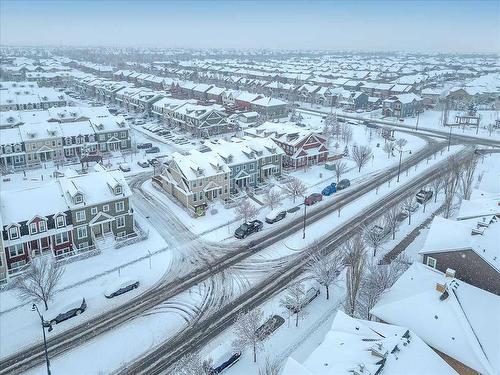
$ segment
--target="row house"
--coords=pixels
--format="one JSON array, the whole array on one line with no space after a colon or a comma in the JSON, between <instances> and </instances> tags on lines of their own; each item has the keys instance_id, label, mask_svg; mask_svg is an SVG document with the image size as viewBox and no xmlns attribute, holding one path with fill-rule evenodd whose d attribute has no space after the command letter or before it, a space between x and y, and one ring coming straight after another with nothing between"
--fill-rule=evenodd
<instances>
[{"instance_id":1,"label":"row house","mask_svg":"<svg viewBox=\"0 0 500 375\"><path fill-rule=\"evenodd\" d=\"M173 116L174 111L179 107L187 103L191 103L196 104L195 101L186 100L173 98L174 97L164 97L152 103L152 114L159 119L164 119L168 123L170 123L170 120Z\"/></svg>"},{"instance_id":2,"label":"row house","mask_svg":"<svg viewBox=\"0 0 500 375\"><path fill-rule=\"evenodd\" d=\"M231 194L235 194L244 189L257 187L263 183L271 177L281 176L282 170L282 161L284 152L270 139L262 138L253 138L247 137L243 139L234 139L230 142L219 140L217 144L211 144L207 146L219 155L231 170L230 177L230 190Z\"/></svg>"},{"instance_id":3,"label":"row house","mask_svg":"<svg viewBox=\"0 0 500 375\"><path fill-rule=\"evenodd\" d=\"M208 97L207 91L208 92L213 86L214 85L202 84L197 84L192 90L192 98L202 101L207 101Z\"/></svg>"},{"instance_id":4,"label":"row house","mask_svg":"<svg viewBox=\"0 0 500 375\"><path fill-rule=\"evenodd\" d=\"M0 284L5 283L7 280L7 267L6 254L4 250L4 245L3 232L0 236ZM0 214L0 228L3 230L2 214L1 216Z\"/></svg>"},{"instance_id":5,"label":"row house","mask_svg":"<svg viewBox=\"0 0 500 375\"><path fill-rule=\"evenodd\" d=\"M320 133L300 127L291 122L281 123L276 123L266 122L258 127L246 129L245 133L250 136L264 138L271 138L284 152L283 161L283 165L290 168L297 168L308 165L312 165L325 162L327 161L329 152L325 138Z\"/></svg>"},{"instance_id":6,"label":"row house","mask_svg":"<svg viewBox=\"0 0 500 375\"><path fill-rule=\"evenodd\" d=\"M26 163L26 154L23 140L20 133L19 128L15 127L17 128L3 129L0 130L0 167L3 171L11 167L15 168L19 168L23 167Z\"/></svg>"},{"instance_id":7,"label":"row house","mask_svg":"<svg viewBox=\"0 0 500 375\"><path fill-rule=\"evenodd\" d=\"M230 130L230 126L227 120L227 114L223 111L221 107L217 105L207 106L198 105L189 103L185 103L174 110L169 121L173 126L178 126L182 129L191 132L193 135L198 136L208 137L212 135L226 133Z\"/></svg>"},{"instance_id":8,"label":"row house","mask_svg":"<svg viewBox=\"0 0 500 375\"><path fill-rule=\"evenodd\" d=\"M279 99L264 97L263 98L257 99L251 102L251 110L258 112L262 116L269 119L274 119L287 117L288 113L287 108L287 103Z\"/></svg>"},{"instance_id":9,"label":"row house","mask_svg":"<svg viewBox=\"0 0 500 375\"><path fill-rule=\"evenodd\" d=\"M30 167L42 163L52 161L58 162L64 160L64 154L61 128L56 124L50 124L44 127L39 124L26 124L18 126L24 143L26 163L26 167Z\"/></svg>"},{"instance_id":10,"label":"row house","mask_svg":"<svg viewBox=\"0 0 500 375\"><path fill-rule=\"evenodd\" d=\"M134 72L130 70L117 70L119 71L115 71L112 76L112 79L116 81L128 81L128 76Z\"/></svg>"},{"instance_id":11,"label":"row house","mask_svg":"<svg viewBox=\"0 0 500 375\"><path fill-rule=\"evenodd\" d=\"M154 102L162 98L165 94L155 91L148 89L144 89L131 96L128 102L130 106L134 111L149 114L151 111L152 106Z\"/></svg>"},{"instance_id":12,"label":"row house","mask_svg":"<svg viewBox=\"0 0 500 375\"><path fill-rule=\"evenodd\" d=\"M74 173L70 176L28 189L0 191L2 242L2 249L8 274L13 274L25 265L32 257L42 254L51 254L58 257L73 254L81 250L99 248L109 238L125 238L135 234L133 212L130 206L131 191L120 171L107 171L98 164L92 173L81 175Z\"/></svg>"},{"instance_id":13,"label":"row house","mask_svg":"<svg viewBox=\"0 0 500 375\"><path fill-rule=\"evenodd\" d=\"M410 94L405 94L392 96L386 99L382 103L382 112L384 116L389 117L396 117L401 118L415 115L423 110L423 101L421 97L412 93L408 93Z\"/></svg>"},{"instance_id":14,"label":"row house","mask_svg":"<svg viewBox=\"0 0 500 375\"><path fill-rule=\"evenodd\" d=\"M13 89L1 90L0 101L0 111L32 110L37 109L45 109L53 107L67 106L67 101L64 94L51 88L43 88L25 89L15 88Z\"/></svg>"},{"instance_id":15,"label":"row house","mask_svg":"<svg viewBox=\"0 0 500 375\"><path fill-rule=\"evenodd\" d=\"M213 151L201 152L197 150L193 150L188 154L173 153L170 160L166 162L165 167L161 174L153 177L153 182L158 185L179 202L183 206L191 212L197 215L203 215L208 205L215 200L227 201L230 193L230 169L219 155Z\"/></svg>"},{"instance_id":16,"label":"row house","mask_svg":"<svg viewBox=\"0 0 500 375\"><path fill-rule=\"evenodd\" d=\"M116 93L120 90L126 87L129 87L129 83L122 81L117 82L113 81L104 81L96 86L96 99L102 102L112 104L116 103Z\"/></svg>"},{"instance_id":17,"label":"row house","mask_svg":"<svg viewBox=\"0 0 500 375\"><path fill-rule=\"evenodd\" d=\"M222 96L226 89L214 86L207 91L206 92L206 100L217 103L218 104L222 104Z\"/></svg>"},{"instance_id":18,"label":"row house","mask_svg":"<svg viewBox=\"0 0 500 375\"><path fill-rule=\"evenodd\" d=\"M234 96L234 105L237 109L245 111L249 111L253 110L252 107L252 102L259 99L263 98L263 95L256 94L244 91L243 91L238 93L238 94Z\"/></svg>"},{"instance_id":19,"label":"row house","mask_svg":"<svg viewBox=\"0 0 500 375\"><path fill-rule=\"evenodd\" d=\"M287 99L289 98L291 93L295 92L296 88L294 85L278 82L280 81L273 81L265 86L266 94L270 96L282 99Z\"/></svg>"}]
</instances>

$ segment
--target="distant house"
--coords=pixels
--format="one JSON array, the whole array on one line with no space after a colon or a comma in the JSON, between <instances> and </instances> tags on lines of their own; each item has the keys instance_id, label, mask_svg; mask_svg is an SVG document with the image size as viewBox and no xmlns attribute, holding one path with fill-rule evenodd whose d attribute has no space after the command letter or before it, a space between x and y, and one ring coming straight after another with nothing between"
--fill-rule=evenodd
<instances>
[{"instance_id":1,"label":"distant house","mask_svg":"<svg viewBox=\"0 0 500 375\"><path fill-rule=\"evenodd\" d=\"M423 102L421 97L412 93L407 94L395 95L388 98L383 101L383 105L382 112L384 116L389 117L396 117L400 118L404 117L413 116L422 111L423 107Z\"/></svg>"},{"instance_id":2,"label":"distant house","mask_svg":"<svg viewBox=\"0 0 500 375\"><path fill-rule=\"evenodd\" d=\"M283 118L287 116L287 103L279 99L264 97L259 99L253 100L250 104L252 110L257 112L261 115L269 119Z\"/></svg>"}]
</instances>

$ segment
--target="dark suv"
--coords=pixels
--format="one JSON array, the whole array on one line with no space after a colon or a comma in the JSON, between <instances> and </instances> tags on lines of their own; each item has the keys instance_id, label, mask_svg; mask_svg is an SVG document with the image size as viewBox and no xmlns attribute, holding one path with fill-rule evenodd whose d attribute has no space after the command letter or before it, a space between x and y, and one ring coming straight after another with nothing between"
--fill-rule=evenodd
<instances>
[{"instance_id":1,"label":"dark suv","mask_svg":"<svg viewBox=\"0 0 500 375\"><path fill-rule=\"evenodd\" d=\"M259 220L254 220L243 224L235 231L234 236L237 238L242 239L251 234L257 232L261 230L263 226L263 223Z\"/></svg>"},{"instance_id":2,"label":"dark suv","mask_svg":"<svg viewBox=\"0 0 500 375\"><path fill-rule=\"evenodd\" d=\"M346 179L342 179L337 185L337 190L341 190L346 188L350 186L350 180Z\"/></svg>"},{"instance_id":3,"label":"dark suv","mask_svg":"<svg viewBox=\"0 0 500 375\"><path fill-rule=\"evenodd\" d=\"M322 199L322 194L320 193L314 193L305 198L304 203L305 205L310 206L316 203L316 202L320 202Z\"/></svg>"}]
</instances>

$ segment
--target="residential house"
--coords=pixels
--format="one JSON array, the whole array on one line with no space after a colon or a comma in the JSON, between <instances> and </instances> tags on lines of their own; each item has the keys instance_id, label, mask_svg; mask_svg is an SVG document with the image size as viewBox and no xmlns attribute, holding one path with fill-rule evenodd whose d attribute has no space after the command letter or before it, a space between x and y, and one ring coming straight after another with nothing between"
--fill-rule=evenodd
<instances>
[{"instance_id":1,"label":"residential house","mask_svg":"<svg viewBox=\"0 0 500 375\"><path fill-rule=\"evenodd\" d=\"M259 115L263 116L268 119L274 119L287 117L288 113L287 110L287 103L279 99L265 97L256 99L251 102L251 109L259 113ZM235 100L239 101L239 97Z\"/></svg>"},{"instance_id":2,"label":"residential house","mask_svg":"<svg viewBox=\"0 0 500 375\"><path fill-rule=\"evenodd\" d=\"M412 93L408 93L410 94L395 95L388 98L383 101L383 105L382 112L384 116L389 117L396 117L401 118L411 116L413 116L422 111L423 107L423 102L420 96Z\"/></svg>"},{"instance_id":3,"label":"residential house","mask_svg":"<svg viewBox=\"0 0 500 375\"><path fill-rule=\"evenodd\" d=\"M227 116L220 106L217 105L207 106L198 105L190 103L184 103L183 105L179 106L174 110L170 119L171 125L178 126L184 130L188 131L197 136L202 136L207 137L216 134L226 133L230 130L228 122L226 120Z\"/></svg>"}]
</instances>

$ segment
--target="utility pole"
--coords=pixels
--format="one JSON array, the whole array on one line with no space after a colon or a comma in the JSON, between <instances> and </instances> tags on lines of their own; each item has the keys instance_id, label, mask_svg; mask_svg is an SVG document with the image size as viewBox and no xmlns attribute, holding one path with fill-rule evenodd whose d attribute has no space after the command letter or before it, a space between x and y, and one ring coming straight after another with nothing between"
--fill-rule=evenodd
<instances>
[{"instance_id":1,"label":"utility pole","mask_svg":"<svg viewBox=\"0 0 500 375\"><path fill-rule=\"evenodd\" d=\"M450 149L451 141L452 127L450 124L450 129L448 141L448 145L447 150L449 151Z\"/></svg>"},{"instance_id":2,"label":"utility pole","mask_svg":"<svg viewBox=\"0 0 500 375\"><path fill-rule=\"evenodd\" d=\"M397 182L401 181L400 180L400 172L401 166L402 156L402 152L403 152L401 148L399 151L400 155L399 160L398 171Z\"/></svg>"},{"instance_id":3,"label":"utility pole","mask_svg":"<svg viewBox=\"0 0 500 375\"><path fill-rule=\"evenodd\" d=\"M416 124L415 131L419 130L418 129L418 127L419 119L420 111L418 111L417 114Z\"/></svg>"},{"instance_id":4,"label":"utility pole","mask_svg":"<svg viewBox=\"0 0 500 375\"><path fill-rule=\"evenodd\" d=\"M304 207L303 224L303 239L305 239L306 222L306 210L307 206L304 202Z\"/></svg>"},{"instance_id":5,"label":"utility pole","mask_svg":"<svg viewBox=\"0 0 500 375\"><path fill-rule=\"evenodd\" d=\"M40 312L37 305L33 303L32 307L32 311L36 311L40 317L42 330L43 334L44 349L46 362L47 371L47 375L51 375L50 367L50 363L48 355L47 345L46 338L45 330L44 321L43 315ZM53 329L51 325L49 327L49 331Z\"/></svg>"}]
</instances>

